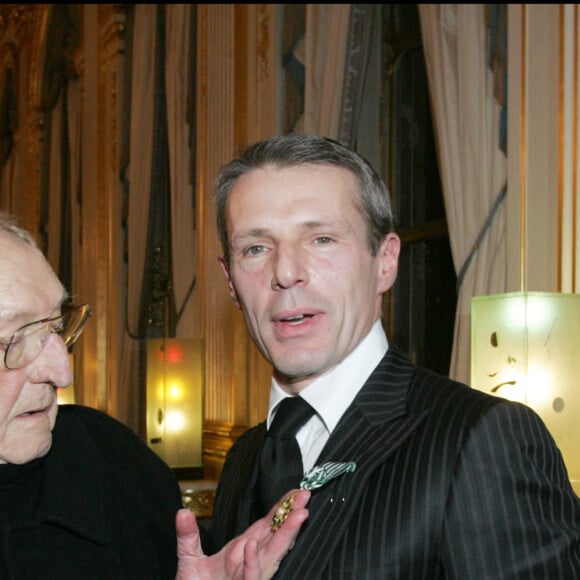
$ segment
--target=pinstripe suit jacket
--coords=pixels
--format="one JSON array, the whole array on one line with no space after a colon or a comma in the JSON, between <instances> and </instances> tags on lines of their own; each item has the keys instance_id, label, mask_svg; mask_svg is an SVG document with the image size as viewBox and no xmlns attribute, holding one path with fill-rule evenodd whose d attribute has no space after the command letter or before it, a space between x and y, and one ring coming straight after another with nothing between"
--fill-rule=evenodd
<instances>
[{"instance_id":1,"label":"pinstripe suit jacket","mask_svg":"<svg viewBox=\"0 0 580 580\"><path fill-rule=\"evenodd\" d=\"M412 365L403 355L391 347L340 421L317 461L356 461L356 472L341 476L313 493L309 505L310 515L293 548L282 563L276 579L370 579L387 578L435 580L439 578L472 579L532 578L569 580L580 577L580 501L571 488L561 455L539 417L525 406L493 397ZM247 431L232 448L225 463L217 493L211 531L215 550L249 525L257 458L266 430L263 423Z\"/></svg>"}]
</instances>

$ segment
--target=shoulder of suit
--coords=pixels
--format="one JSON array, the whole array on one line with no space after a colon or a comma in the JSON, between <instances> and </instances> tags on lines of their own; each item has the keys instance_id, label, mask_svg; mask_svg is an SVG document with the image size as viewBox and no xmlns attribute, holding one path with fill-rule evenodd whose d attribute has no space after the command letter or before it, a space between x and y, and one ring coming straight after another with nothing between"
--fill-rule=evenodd
<instances>
[{"instance_id":1,"label":"shoulder of suit","mask_svg":"<svg viewBox=\"0 0 580 580\"><path fill-rule=\"evenodd\" d=\"M261 440L265 436L266 430L266 422L264 421L249 428L243 432L241 436L237 439L232 448L239 447L251 446L256 442Z\"/></svg>"},{"instance_id":2,"label":"shoulder of suit","mask_svg":"<svg viewBox=\"0 0 580 580\"><path fill-rule=\"evenodd\" d=\"M469 404L479 409L486 408L502 403L509 403L509 401L484 392L454 380L446 376L426 368L415 365L402 352L395 348L389 348L389 352L385 360L395 364L410 378L408 394L409 403L411 407L421 408L446 405L450 399L458 403Z\"/></svg>"}]
</instances>

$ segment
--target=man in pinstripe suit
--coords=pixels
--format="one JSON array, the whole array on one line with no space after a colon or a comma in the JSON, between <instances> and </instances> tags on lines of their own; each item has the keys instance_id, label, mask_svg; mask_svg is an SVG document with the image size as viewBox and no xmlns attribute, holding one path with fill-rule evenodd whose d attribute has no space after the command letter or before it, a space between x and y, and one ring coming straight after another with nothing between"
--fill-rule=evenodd
<instances>
[{"instance_id":1,"label":"man in pinstripe suit","mask_svg":"<svg viewBox=\"0 0 580 580\"><path fill-rule=\"evenodd\" d=\"M570 485L560 452L538 416L527 407L482 393L415 366L389 343L380 321L382 295L395 283L400 248L386 188L372 168L356 154L334 141L314 136L293 134L256 143L223 168L217 183L216 198L217 219L224 254L220 261L234 302L241 309L254 342L274 368L267 421L247 431L233 447L226 460L218 488L212 526L214 551L257 518L256 497L259 457L266 433L282 399L300 395L316 412L296 434L305 469L327 462L354 463L357 467L312 492L308 520L276 578L415 579L580 578L580 502Z\"/></svg>"}]
</instances>

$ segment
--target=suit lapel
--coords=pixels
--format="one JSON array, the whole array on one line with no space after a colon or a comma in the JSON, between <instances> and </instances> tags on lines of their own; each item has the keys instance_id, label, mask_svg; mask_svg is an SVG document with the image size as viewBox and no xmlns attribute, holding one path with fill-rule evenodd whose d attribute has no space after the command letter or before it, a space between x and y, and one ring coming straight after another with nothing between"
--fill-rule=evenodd
<instances>
[{"instance_id":1,"label":"suit lapel","mask_svg":"<svg viewBox=\"0 0 580 580\"><path fill-rule=\"evenodd\" d=\"M369 478L403 443L423 420L428 411L417 414L407 414L407 394L414 367L391 347L386 356L377 367L340 421L321 454L317 464L332 461L344 462L356 461L355 472L340 476L319 490L315 490L309 503L309 517L297 540L296 545L283 562L276 578L317 577L321 574L356 510ZM320 533L325 529L332 533Z\"/></svg>"}]
</instances>

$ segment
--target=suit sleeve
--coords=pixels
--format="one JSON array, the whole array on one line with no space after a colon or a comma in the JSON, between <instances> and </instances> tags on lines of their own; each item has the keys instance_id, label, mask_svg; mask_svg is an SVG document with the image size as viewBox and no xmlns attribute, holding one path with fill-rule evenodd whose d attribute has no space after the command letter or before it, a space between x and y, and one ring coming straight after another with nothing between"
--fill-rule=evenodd
<instances>
[{"instance_id":1,"label":"suit sleeve","mask_svg":"<svg viewBox=\"0 0 580 580\"><path fill-rule=\"evenodd\" d=\"M460 579L477 578L538 578L565 579L580 578L580 501L571 487L561 454L543 423L534 411L523 405L506 402L490 407L468 435L456 467L445 516L442 553L448 577Z\"/></svg>"}]
</instances>

